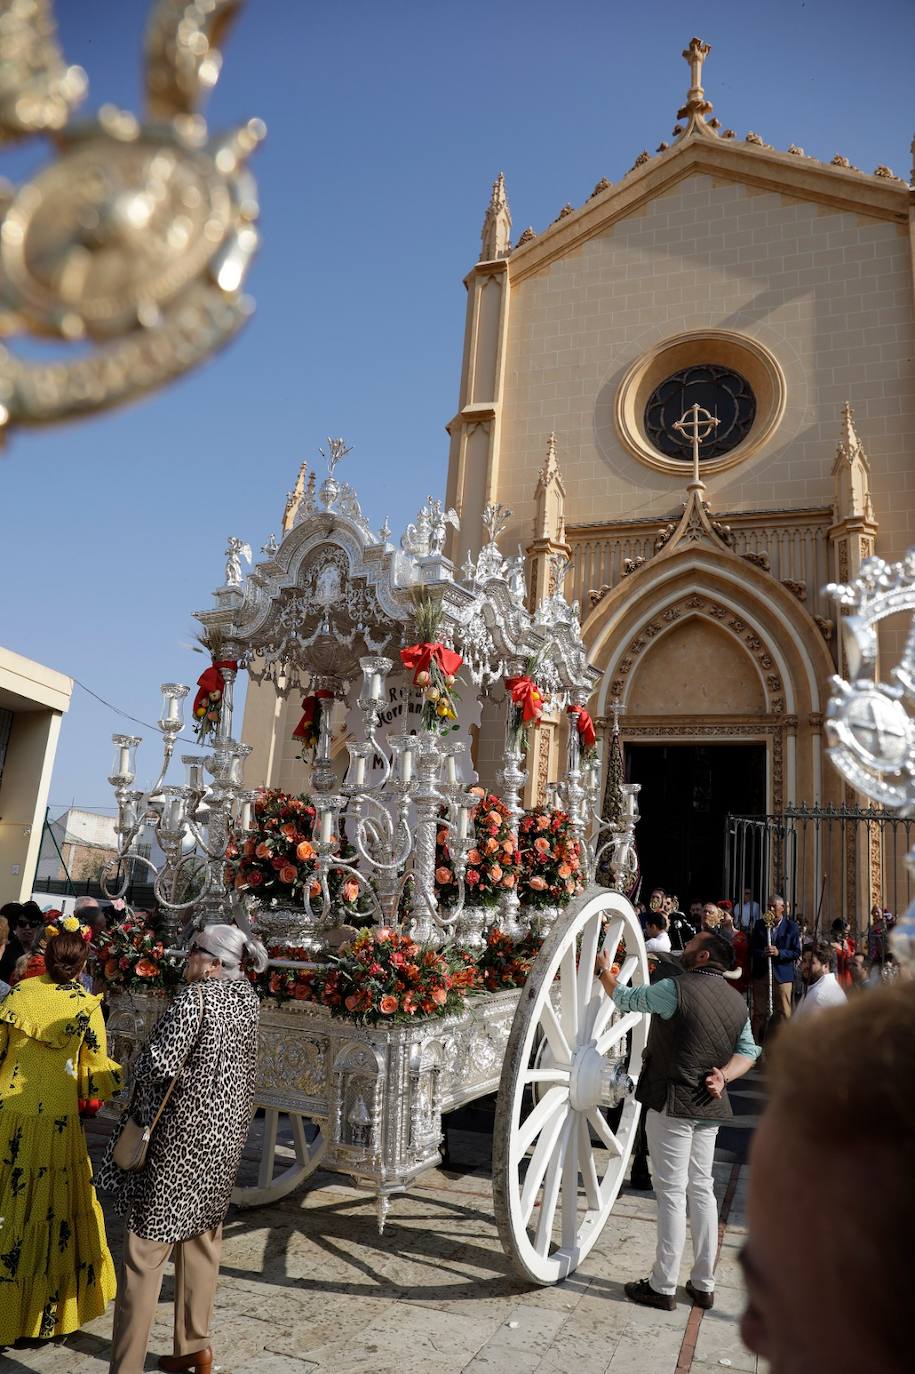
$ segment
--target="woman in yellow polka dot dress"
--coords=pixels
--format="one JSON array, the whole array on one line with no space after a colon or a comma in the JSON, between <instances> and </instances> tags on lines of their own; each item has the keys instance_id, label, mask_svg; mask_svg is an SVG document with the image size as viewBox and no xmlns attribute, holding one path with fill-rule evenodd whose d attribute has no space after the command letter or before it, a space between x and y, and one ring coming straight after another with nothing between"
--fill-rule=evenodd
<instances>
[{"instance_id":1,"label":"woman in yellow polka dot dress","mask_svg":"<svg viewBox=\"0 0 915 1374\"><path fill-rule=\"evenodd\" d=\"M0 1004L0 1347L22 1338L53 1338L75 1330L103 1312L116 1291L115 1277L79 1117L79 1101L111 1097L121 1082L117 1065L108 1059L100 997L91 995L77 981L86 961L89 932L75 917L63 917L47 929L46 974L21 981Z\"/></svg>"}]
</instances>

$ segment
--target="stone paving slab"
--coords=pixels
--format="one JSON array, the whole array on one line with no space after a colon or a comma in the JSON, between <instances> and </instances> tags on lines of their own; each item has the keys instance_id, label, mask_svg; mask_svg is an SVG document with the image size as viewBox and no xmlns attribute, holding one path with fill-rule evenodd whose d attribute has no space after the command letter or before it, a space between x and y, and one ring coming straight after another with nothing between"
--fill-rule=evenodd
<instances>
[{"instance_id":1,"label":"stone paving slab","mask_svg":"<svg viewBox=\"0 0 915 1374\"><path fill-rule=\"evenodd\" d=\"M691 1310L682 1292L674 1313L639 1308L624 1300L623 1282L647 1274L655 1244L654 1195L624 1191L596 1248L573 1277L551 1288L528 1288L515 1277L500 1244L494 1218L490 1180L484 1167L471 1160L469 1169L438 1169L423 1176L409 1193L395 1199L384 1234L378 1236L374 1200L336 1174L320 1173L278 1206L229 1212L214 1324L215 1365L224 1374L403 1374L406 1360L430 1374L682 1374L690 1365L678 1363ZM725 1368L757 1372L757 1362L741 1347L737 1325L742 1304L736 1254L743 1237L741 1182L731 1189L731 1221L724 1235L716 1307L702 1316L690 1374ZM103 1374L107 1368L112 1309L81 1332L47 1348L0 1353L0 1374ZM171 1349L171 1278L166 1276L146 1368L155 1369L155 1355ZM735 1177L731 1162L716 1164L716 1187L720 1202ZM113 1251L119 1250L120 1224L105 1206Z\"/></svg>"}]
</instances>

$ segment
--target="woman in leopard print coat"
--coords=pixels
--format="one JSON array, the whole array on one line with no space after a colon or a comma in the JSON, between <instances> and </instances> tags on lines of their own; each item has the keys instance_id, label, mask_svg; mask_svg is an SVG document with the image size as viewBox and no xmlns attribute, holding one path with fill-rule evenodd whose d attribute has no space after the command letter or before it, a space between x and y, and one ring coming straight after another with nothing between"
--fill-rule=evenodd
<instances>
[{"instance_id":1,"label":"woman in leopard print coat","mask_svg":"<svg viewBox=\"0 0 915 1374\"><path fill-rule=\"evenodd\" d=\"M176 1085L150 1138L145 1167L131 1174L118 1169L112 1158L116 1136L110 1141L96 1187L114 1192L116 1209L126 1216L124 1250L114 1325L111 1372L141 1374L165 1264L175 1250L175 1306L174 1355L160 1360L160 1369L210 1371L209 1326L218 1274L222 1227L253 1111L259 1003L243 967L248 960L259 970L266 966L266 951L234 926L213 925L197 933L191 946L185 976L189 985L177 994L133 1066L135 1089L132 1115L150 1125L170 1081L178 1074Z\"/></svg>"}]
</instances>

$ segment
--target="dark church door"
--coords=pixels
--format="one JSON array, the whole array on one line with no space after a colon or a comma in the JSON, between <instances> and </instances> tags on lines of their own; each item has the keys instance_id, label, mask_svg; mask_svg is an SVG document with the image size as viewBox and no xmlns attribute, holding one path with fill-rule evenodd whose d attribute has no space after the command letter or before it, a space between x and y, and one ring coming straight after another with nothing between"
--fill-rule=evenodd
<instances>
[{"instance_id":1,"label":"dark church door","mask_svg":"<svg viewBox=\"0 0 915 1374\"><path fill-rule=\"evenodd\" d=\"M645 901L652 886L660 886L678 895L681 908L687 911L690 900L715 901L723 897L725 820L728 813L759 814L765 811L766 748L764 744L627 744L625 749L627 780L642 785L638 800L641 817L635 834L642 877L641 896Z\"/></svg>"}]
</instances>

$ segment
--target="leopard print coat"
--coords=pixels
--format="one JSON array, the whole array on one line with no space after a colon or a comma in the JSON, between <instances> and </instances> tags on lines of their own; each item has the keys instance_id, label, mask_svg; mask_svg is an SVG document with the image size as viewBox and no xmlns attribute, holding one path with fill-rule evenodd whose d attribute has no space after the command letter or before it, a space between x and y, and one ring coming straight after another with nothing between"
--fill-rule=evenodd
<instances>
[{"instance_id":1,"label":"leopard print coat","mask_svg":"<svg viewBox=\"0 0 915 1374\"><path fill-rule=\"evenodd\" d=\"M132 1114L144 1124L150 1124L172 1077L188 1054L173 1091L151 1136L144 1169L131 1174L118 1169L111 1158L118 1132L109 1142L95 1187L114 1193L116 1210L126 1216L128 1228L144 1239L164 1243L176 1243L218 1227L226 1214L252 1115L257 1055L258 999L247 978L228 980L210 978L181 989L158 1023L149 1042L136 1059L132 1073L136 1086Z\"/></svg>"}]
</instances>

